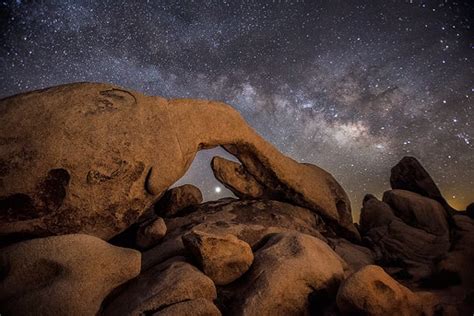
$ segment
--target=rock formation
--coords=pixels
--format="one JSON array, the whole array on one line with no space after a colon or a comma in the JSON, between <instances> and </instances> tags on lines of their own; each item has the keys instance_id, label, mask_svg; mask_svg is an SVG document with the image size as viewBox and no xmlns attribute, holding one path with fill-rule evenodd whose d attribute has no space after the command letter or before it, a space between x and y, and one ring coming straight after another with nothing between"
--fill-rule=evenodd
<instances>
[{"instance_id":1,"label":"rock formation","mask_svg":"<svg viewBox=\"0 0 474 316\"><path fill-rule=\"evenodd\" d=\"M380 315L402 315L404 316L429 315L433 313L429 311L431 302L424 301L424 297L416 294L393 279L380 267L372 265L368 265L350 276L340 287L337 294L337 305L339 310L343 313L353 315L360 315L359 314L375 316Z\"/></svg>"},{"instance_id":2,"label":"rock formation","mask_svg":"<svg viewBox=\"0 0 474 316\"><path fill-rule=\"evenodd\" d=\"M162 217L153 218L141 224L138 229L136 235L136 243L138 247L143 248L149 248L155 245L165 236L167 229L166 225Z\"/></svg>"},{"instance_id":3,"label":"rock formation","mask_svg":"<svg viewBox=\"0 0 474 316\"><path fill-rule=\"evenodd\" d=\"M187 208L194 205L200 204L203 200L202 194L198 187L188 184L173 188L165 192L164 196L157 202L154 206L156 213L164 217L171 217L175 216L182 215L183 211Z\"/></svg>"},{"instance_id":4,"label":"rock formation","mask_svg":"<svg viewBox=\"0 0 474 316\"><path fill-rule=\"evenodd\" d=\"M231 106L218 102L187 99L168 100L158 97L152 97L107 84L91 83L76 83L22 94L0 100L0 164L1 168L0 215L0 236L46 236L80 232L96 236L107 240L137 221L158 199L164 192L186 172L198 150L222 145L239 159L248 173L261 183L266 183L280 191L286 200L307 208L326 218L328 222L350 238L358 239L358 234L352 222L350 202L344 190L330 174L317 167L299 163L281 153L257 134Z\"/></svg>"},{"instance_id":5,"label":"rock formation","mask_svg":"<svg viewBox=\"0 0 474 316\"><path fill-rule=\"evenodd\" d=\"M156 313L166 308L182 303L199 299L204 299L211 303L216 299L216 288L212 281L195 267L186 262L183 258L175 257L146 271L123 287L117 296L110 298L110 302L104 310L104 315L140 315Z\"/></svg>"},{"instance_id":6,"label":"rock formation","mask_svg":"<svg viewBox=\"0 0 474 316\"><path fill-rule=\"evenodd\" d=\"M297 162L283 155L253 131L231 106L217 102L187 99L167 100L104 84L82 83L62 86L15 96L0 101L0 314L7 315L297 315L472 315L474 287L474 225L472 203L465 212L456 213L446 202L432 178L415 158L405 157L393 169L390 177L392 189L385 192L381 201L370 193L364 198L359 225L353 224L350 203L344 190L329 173L314 165ZM222 146L237 158L238 162L215 156L210 164L216 178L239 197L203 202L200 189L190 184L169 189L185 172L199 149Z\"/></svg>"},{"instance_id":7,"label":"rock formation","mask_svg":"<svg viewBox=\"0 0 474 316\"><path fill-rule=\"evenodd\" d=\"M405 190L419 194L435 200L442 204L446 211L451 213L455 211L446 201L434 181L429 174L417 159L413 157L404 157L398 164L393 167L391 171L390 182L392 189L400 189Z\"/></svg>"}]
</instances>

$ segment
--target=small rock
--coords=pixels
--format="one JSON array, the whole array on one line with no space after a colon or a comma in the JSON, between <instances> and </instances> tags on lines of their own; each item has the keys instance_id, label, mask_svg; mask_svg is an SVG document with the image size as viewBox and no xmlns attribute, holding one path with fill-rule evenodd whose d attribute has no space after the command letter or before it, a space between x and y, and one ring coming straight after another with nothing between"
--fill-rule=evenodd
<instances>
[{"instance_id":1,"label":"small rock","mask_svg":"<svg viewBox=\"0 0 474 316\"><path fill-rule=\"evenodd\" d=\"M168 217L178 216L180 212L181 212L188 207L193 205L200 204L203 200L202 194L200 190L196 186L189 184L184 184L186 185L179 186L166 191L162 198L159 200L155 206L155 210L159 216Z\"/></svg>"},{"instance_id":2,"label":"small rock","mask_svg":"<svg viewBox=\"0 0 474 316\"><path fill-rule=\"evenodd\" d=\"M167 229L166 225L163 218L159 217L141 225L140 226L137 232L136 239L136 243L139 247L144 248L149 248L155 245L165 236Z\"/></svg>"},{"instance_id":3,"label":"small rock","mask_svg":"<svg viewBox=\"0 0 474 316\"><path fill-rule=\"evenodd\" d=\"M251 265L254 258L252 250L248 244L231 234L221 235L194 230L182 237L184 245L192 254L202 268L203 272L213 280L216 285L225 285L230 283L237 279L247 271Z\"/></svg>"},{"instance_id":4,"label":"small rock","mask_svg":"<svg viewBox=\"0 0 474 316\"><path fill-rule=\"evenodd\" d=\"M338 310L346 315L404 315L408 316L417 315L425 315L425 310L421 298L407 288L403 286L389 276L381 267L373 265L368 265L355 273L343 282L338 291L336 299Z\"/></svg>"},{"instance_id":5,"label":"small rock","mask_svg":"<svg viewBox=\"0 0 474 316\"><path fill-rule=\"evenodd\" d=\"M100 308L102 301L109 293L114 288L138 275L140 271L140 252L130 249L115 247L96 237L79 234L72 234L31 240L14 244L0 251L0 271L2 271L2 279L0 283L0 314L15 315L96 315Z\"/></svg>"},{"instance_id":6,"label":"small rock","mask_svg":"<svg viewBox=\"0 0 474 316\"><path fill-rule=\"evenodd\" d=\"M217 156L211 160L211 167L215 177L229 189L239 198L263 198L266 192L266 188L257 181L252 175L248 173L242 165L236 162Z\"/></svg>"},{"instance_id":7,"label":"small rock","mask_svg":"<svg viewBox=\"0 0 474 316\"><path fill-rule=\"evenodd\" d=\"M298 315L309 314L310 307L309 296L316 292L320 294L327 291L329 297L336 292L338 286L344 275L344 262L327 244L320 240L311 236L295 232L289 232L272 235L268 240L256 253L253 265L245 276L238 281L242 283L236 290L232 302L233 312L238 315Z\"/></svg>"},{"instance_id":8,"label":"small rock","mask_svg":"<svg viewBox=\"0 0 474 316\"><path fill-rule=\"evenodd\" d=\"M175 304L202 298L211 302L217 298L216 289L212 280L197 269L179 257L174 257L158 265L152 267L124 286L119 293L114 296L104 308L104 315L141 315L160 311L162 309Z\"/></svg>"}]
</instances>

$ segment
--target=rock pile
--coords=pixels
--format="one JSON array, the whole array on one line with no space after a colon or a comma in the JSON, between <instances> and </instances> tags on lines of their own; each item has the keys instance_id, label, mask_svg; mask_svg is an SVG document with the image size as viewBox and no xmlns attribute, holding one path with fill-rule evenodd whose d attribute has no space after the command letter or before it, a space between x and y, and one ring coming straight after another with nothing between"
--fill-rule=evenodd
<instances>
[{"instance_id":1,"label":"rock pile","mask_svg":"<svg viewBox=\"0 0 474 316\"><path fill-rule=\"evenodd\" d=\"M463 315L472 313L474 289L474 223L471 206L466 212L457 212L449 206L429 174L414 157L405 157L393 168L390 178L392 189L385 192L381 200L372 195L365 196L359 225L353 225L349 199L343 189L331 175L317 166L299 163L283 155L254 132L234 109L222 103L196 100L171 100L146 96L111 85L83 83L61 86L7 98L0 102L0 302L0 315L399 315ZM215 177L238 196L204 203L199 189L191 185L167 189L185 172L198 150L220 145L236 156L239 163L215 156L211 164Z\"/></svg>"}]
</instances>

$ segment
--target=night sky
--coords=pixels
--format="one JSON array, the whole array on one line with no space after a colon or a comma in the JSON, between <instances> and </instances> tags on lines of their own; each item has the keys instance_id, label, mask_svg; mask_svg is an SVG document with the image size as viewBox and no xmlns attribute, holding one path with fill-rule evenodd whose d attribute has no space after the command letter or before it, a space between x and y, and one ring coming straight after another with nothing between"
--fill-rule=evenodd
<instances>
[{"instance_id":1,"label":"night sky","mask_svg":"<svg viewBox=\"0 0 474 316\"><path fill-rule=\"evenodd\" d=\"M81 81L108 82L153 95L215 99L235 106L255 129L284 153L299 161L317 164L332 173L350 195L356 219L365 192L380 196L389 186L390 168L406 155L416 156L433 177L450 203L459 210L474 200L474 81L474 33L472 29L473 7L466 1L394 1L384 0L270 1L232 0L163 2L159 1L7 1L0 4L0 97L59 84ZM212 156L224 150L201 151L186 175L179 183L193 183L199 186L207 199L215 199L230 194L213 177L208 163Z\"/></svg>"}]
</instances>

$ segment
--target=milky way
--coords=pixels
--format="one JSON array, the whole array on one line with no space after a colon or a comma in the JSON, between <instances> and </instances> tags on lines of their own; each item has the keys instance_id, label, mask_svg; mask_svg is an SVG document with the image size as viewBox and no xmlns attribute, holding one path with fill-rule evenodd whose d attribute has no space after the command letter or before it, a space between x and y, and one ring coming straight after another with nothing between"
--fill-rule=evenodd
<instances>
[{"instance_id":1,"label":"milky way","mask_svg":"<svg viewBox=\"0 0 474 316\"><path fill-rule=\"evenodd\" d=\"M460 209L474 200L474 128L472 123L474 94L473 33L471 27L473 7L462 1L328 1L182 1L170 2L148 1L6 1L1 4L0 97L63 83L82 81L109 82L149 94L171 97L186 97L222 100L236 107L255 129L284 153L299 161L314 163L331 172L342 184L351 197L356 218L364 193L380 194L389 187L390 168L406 154L417 157L437 182L450 203ZM209 168L209 158L224 151L215 149L201 152L186 175L179 183L193 183L199 186L208 200L230 194L226 189L220 189Z\"/></svg>"}]
</instances>

